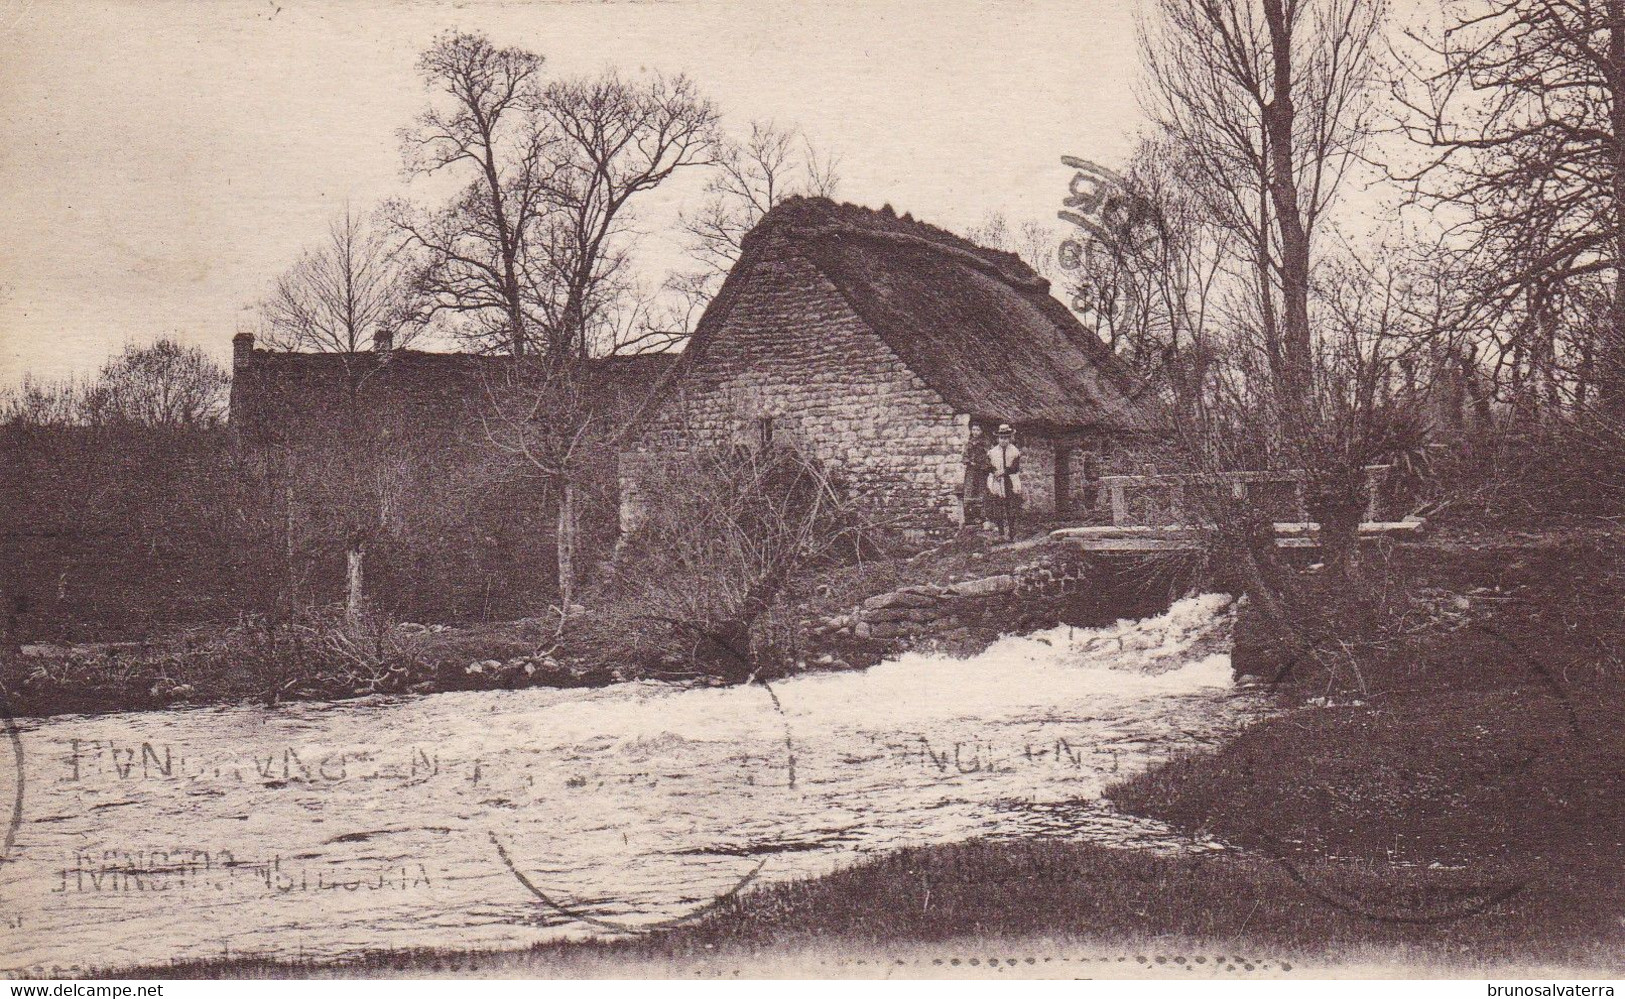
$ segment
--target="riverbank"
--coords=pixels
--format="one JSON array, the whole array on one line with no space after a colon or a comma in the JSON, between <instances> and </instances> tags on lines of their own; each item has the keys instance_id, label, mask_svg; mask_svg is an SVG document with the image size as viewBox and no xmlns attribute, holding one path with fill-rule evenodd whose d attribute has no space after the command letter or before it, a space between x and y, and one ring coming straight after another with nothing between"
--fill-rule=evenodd
<instances>
[{"instance_id":1,"label":"riverbank","mask_svg":"<svg viewBox=\"0 0 1625 999\"><path fill-rule=\"evenodd\" d=\"M628 616L611 608L604 614L579 610L561 631L555 614L509 622L457 625L395 621L380 617L350 622L335 610L280 625L256 618L166 632L141 641L31 645L18 652L0 652L0 696L13 715L30 717L249 702L340 701L362 696L532 688L591 688L644 679L693 684L725 683L738 663L692 661L705 652L704 643L686 659L628 647L616 623ZM1065 623L1093 626L1160 613L1178 593L1167 568L1112 564L1108 559L1085 565L1080 552L1040 536L1010 546L973 534L932 550L822 569L791 581L783 605L774 612L795 631L790 659L760 666L763 678L863 668L908 651L933 651L963 657L982 652L1002 635L1024 633Z\"/></svg>"}]
</instances>

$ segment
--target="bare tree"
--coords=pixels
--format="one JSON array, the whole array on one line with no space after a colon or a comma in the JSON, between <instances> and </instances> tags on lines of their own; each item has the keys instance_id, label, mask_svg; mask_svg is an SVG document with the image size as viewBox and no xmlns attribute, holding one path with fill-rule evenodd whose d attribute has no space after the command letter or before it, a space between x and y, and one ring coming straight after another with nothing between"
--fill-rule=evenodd
<instances>
[{"instance_id":1,"label":"bare tree","mask_svg":"<svg viewBox=\"0 0 1625 999\"><path fill-rule=\"evenodd\" d=\"M345 616L352 624L360 621L369 604L366 580L367 552L388 533L402 534L413 483L414 454L402 428L383 428L362 416L336 432L309 443L295 469L297 483L311 507L335 517L345 550Z\"/></svg>"},{"instance_id":2,"label":"bare tree","mask_svg":"<svg viewBox=\"0 0 1625 999\"><path fill-rule=\"evenodd\" d=\"M966 238L980 246L1015 254L1042 276L1053 277L1059 237L1047 227L1033 220L1027 220L1014 227L1002 212L989 211L979 224L966 231Z\"/></svg>"},{"instance_id":3,"label":"bare tree","mask_svg":"<svg viewBox=\"0 0 1625 999\"><path fill-rule=\"evenodd\" d=\"M419 277L428 315L447 314L475 320L477 336L518 357L539 345L546 364L603 353L624 345L594 341L631 285L626 271L632 203L679 171L711 161L717 113L684 76L630 82L611 72L593 79L542 81L542 57L519 48L498 48L480 34L452 33L439 37L421 57L418 68L433 95L431 106L403 136L407 171L419 175L459 168L474 175L458 197L435 212L421 213L397 202L391 214L425 258Z\"/></svg>"},{"instance_id":4,"label":"bare tree","mask_svg":"<svg viewBox=\"0 0 1625 999\"><path fill-rule=\"evenodd\" d=\"M1190 348L1169 366L1171 414L1185 464L1205 471L1290 470L1301 475L1307 515L1318 522L1326 558L1351 580L1359 577L1358 527L1366 504L1365 466L1409 439L1415 423L1381 391L1405 353L1393 349L1397 305L1376 316L1350 305L1366 293L1383 302L1402 302L1387 277L1340 270L1325 245L1330 209L1374 133L1380 46L1387 5L1379 0L1159 0L1139 28L1149 79L1143 102L1158 127L1152 161L1137 164L1132 186L1156 206L1161 227L1152 252L1130 261L1152 277L1130 316L1149 323L1149 342ZM1274 557L1270 517L1253 510L1216 516L1228 545L1250 552L1248 564L1264 565ZM1265 587L1270 574L1255 572L1248 589Z\"/></svg>"},{"instance_id":5,"label":"bare tree","mask_svg":"<svg viewBox=\"0 0 1625 999\"><path fill-rule=\"evenodd\" d=\"M632 352L616 353L613 345L605 356L549 363L538 358L505 367L487 382L484 402L479 415L487 442L500 453L514 459L548 486L557 505L556 538L559 608L567 616L575 598L582 484L591 480L595 469L602 470L647 412L660 399L676 366L637 367L644 359ZM646 333L634 327L631 337L642 342ZM606 336L616 331L613 327L599 331Z\"/></svg>"},{"instance_id":6,"label":"bare tree","mask_svg":"<svg viewBox=\"0 0 1625 999\"><path fill-rule=\"evenodd\" d=\"M438 38L419 62L435 103L404 136L409 172L432 173L456 167L475 176L450 204L425 215L398 205L393 215L426 260L418 280L430 314L472 319L476 337L517 359L488 383L485 429L492 446L522 461L551 491L558 505L557 548L561 607L570 607L576 573L577 489L586 463L612 449L637 407L617 412L600 358L645 349L659 339L641 321L627 265L633 240L632 211L641 197L684 169L710 161L717 113L685 77L626 80L616 74L543 83L540 56L515 48L497 48L481 35L451 34Z\"/></svg>"},{"instance_id":7,"label":"bare tree","mask_svg":"<svg viewBox=\"0 0 1625 999\"><path fill-rule=\"evenodd\" d=\"M1384 482L1383 464L1391 486L1414 486L1405 480L1425 471L1427 438L1419 404L1427 389L1396 376L1433 349L1435 326L1410 253L1391 255L1362 248L1362 253L1340 252L1317 268L1318 330L1314 388L1298 421L1283 421L1273 409L1257 404L1243 344L1219 342L1203 393L1178 393L1169 432L1178 460L1192 474L1181 492L1180 507L1215 529L1207 534L1207 556L1246 589L1250 607L1271 642L1280 643L1282 673L1312 667L1330 674L1351 670L1353 684L1364 685L1349 642L1376 641L1395 623L1384 587L1365 586L1358 529L1372 505L1403 498L1404 488L1371 493ZM1274 523L1305 515L1319 524L1320 555L1335 586L1316 587L1279 557ZM1245 483L1230 473L1264 469L1295 472L1290 481Z\"/></svg>"},{"instance_id":8,"label":"bare tree","mask_svg":"<svg viewBox=\"0 0 1625 999\"><path fill-rule=\"evenodd\" d=\"M1248 250L1252 265L1258 330L1280 402L1288 409L1306 406L1313 385L1313 347L1310 316L1310 290L1315 232L1370 131L1377 41L1386 6L1381 0L1158 0L1153 15L1141 22L1141 46L1150 81L1144 102L1152 119L1210 181L1204 189L1212 217L1223 222Z\"/></svg>"},{"instance_id":9,"label":"bare tree","mask_svg":"<svg viewBox=\"0 0 1625 999\"><path fill-rule=\"evenodd\" d=\"M837 156L819 153L799 129L780 126L770 121L754 121L747 138L724 140L717 153L715 170L706 187L706 199L697 211L681 215L681 225L690 238L689 251L709 275L725 276L739 256L741 240L772 208L791 196L834 197L839 184Z\"/></svg>"},{"instance_id":10,"label":"bare tree","mask_svg":"<svg viewBox=\"0 0 1625 999\"><path fill-rule=\"evenodd\" d=\"M775 619L783 591L796 574L813 565L856 557L878 537L821 465L793 448L765 443L759 446L706 449L660 457L645 466L645 503L638 523L604 588L612 598L599 628L613 633L616 653L642 648L679 655L701 671L740 681L791 656L794 629Z\"/></svg>"},{"instance_id":11,"label":"bare tree","mask_svg":"<svg viewBox=\"0 0 1625 999\"><path fill-rule=\"evenodd\" d=\"M217 427L224 420L230 379L225 369L198 346L187 347L165 337L147 346L129 346L103 365L94 376L45 382L26 375L15 389L0 390L0 423L34 426L107 426L123 423L145 427L194 430Z\"/></svg>"},{"instance_id":12,"label":"bare tree","mask_svg":"<svg viewBox=\"0 0 1625 999\"><path fill-rule=\"evenodd\" d=\"M720 275L702 270L670 273L660 287L657 299L651 300L650 317L644 328L647 342L635 346L658 350L672 350L685 341L696 328L720 285Z\"/></svg>"},{"instance_id":13,"label":"bare tree","mask_svg":"<svg viewBox=\"0 0 1625 999\"><path fill-rule=\"evenodd\" d=\"M1569 366L1581 406L1592 385L1610 410L1625 410L1625 188L1625 0L1453 0L1446 7L1443 31L1408 35L1418 51L1395 90L1410 113L1406 129L1428 154L1423 167L1409 176L1422 202L1461 218L1452 233L1475 246L1481 297L1497 312L1515 317L1507 346L1515 378L1527 367L1555 393L1565 329L1578 342ZM1606 284L1605 322L1591 324L1580 305L1600 279Z\"/></svg>"},{"instance_id":14,"label":"bare tree","mask_svg":"<svg viewBox=\"0 0 1625 999\"><path fill-rule=\"evenodd\" d=\"M1121 177L1084 162L1060 217L1082 226L1060 244L1053 256L1062 276L1062 295L1084 323L1139 375L1162 390L1199 391L1214 356L1212 340L1224 320L1240 326L1219 307L1236 261L1237 242L1228 227L1215 221L1208 207L1212 194L1204 190L1212 180L1199 171L1182 146L1163 136L1142 140ZM1090 218L1077 214L1086 204L1093 208Z\"/></svg>"},{"instance_id":15,"label":"bare tree","mask_svg":"<svg viewBox=\"0 0 1625 999\"><path fill-rule=\"evenodd\" d=\"M89 379L42 380L26 373L17 386L0 389L0 424L15 426L48 427L81 424L87 421L85 398L92 388Z\"/></svg>"},{"instance_id":16,"label":"bare tree","mask_svg":"<svg viewBox=\"0 0 1625 999\"><path fill-rule=\"evenodd\" d=\"M195 428L218 425L224 417L229 377L225 369L198 347L184 347L166 337L146 347L127 347L124 352L104 365L83 399L89 421L121 420L150 427Z\"/></svg>"},{"instance_id":17,"label":"bare tree","mask_svg":"<svg viewBox=\"0 0 1625 999\"><path fill-rule=\"evenodd\" d=\"M277 349L334 353L352 357L386 344L402 348L419 328L409 324L408 271L405 249L398 234L377 225L348 208L330 223L325 241L307 251L276 282L272 292L259 307L263 321L262 341Z\"/></svg>"},{"instance_id":18,"label":"bare tree","mask_svg":"<svg viewBox=\"0 0 1625 999\"><path fill-rule=\"evenodd\" d=\"M636 199L664 183L677 171L710 163L715 149L717 116L713 104L699 95L688 78L654 76L643 82L626 81L613 72L596 78L555 81L543 92L540 107L559 140L547 194L550 209L538 258L542 266L531 274L531 291L548 318L549 354L553 361L621 350L623 344L594 341L594 335L616 297L617 283L627 259L631 207Z\"/></svg>"},{"instance_id":19,"label":"bare tree","mask_svg":"<svg viewBox=\"0 0 1625 999\"><path fill-rule=\"evenodd\" d=\"M493 445L524 460L552 488L558 507L556 539L560 606L566 612L573 601L578 537L578 488L588 463L613 451L658 386L646 383L633 401L623 397L610 368L593 359L636 353L648 345L644 331L613 322L618 304L623 307L632 209L639 197L658 187L678 171L707 162L714 144L715 111L686 78L655 77L637 84L610 73L596 78L553 82L540 97L540 108L557 139L547 192L549 208L527 288L546 320L545 351L494 392L488 428Z\"/></svg>"},{"instance_id":20,"label":"bare tree","mask_svg":"<svg viewBox=\"0 0 1625 999\"><path fill-rule=\"evenodd\" d=\"M475 322L477 335L515 356L524 355L543 324L527 296L536 230L550 207L546 192L555 164L556 139L539 117L542 56L517 48L497 48L484 35L452 32L440 35L419 59L418 68L432 103L401 136L407 174L420 176L460 170L472 175L459 196L439 210L425 214L400 201L390 207L394 221L426 259L418 275L426 319L445 313Z\"/></svg>"},{"instance_id":21,"label":"bare tree","mask_svg":"<svg viewBox=\"0 0 1625 999\"><path fill-rule=\"evenodd\" d=\"M321 410L329 425L306 428L317 439L284 442L283 462L290 464L289 488L325 498L320 508L340 512L346 563L346 614L353 624L366 606L365 561L370 541L390 526L407 460L365 391L368 381L388 364L394 347L403 347L423 327L411 317L412 293L402 240L396 231L377 226L348 208L329 224L326 240L305 252L278 280L260 307L265 342L276 348L333 355L343 373L342 400L336 411Z\"/></svg>"}]
</instances>

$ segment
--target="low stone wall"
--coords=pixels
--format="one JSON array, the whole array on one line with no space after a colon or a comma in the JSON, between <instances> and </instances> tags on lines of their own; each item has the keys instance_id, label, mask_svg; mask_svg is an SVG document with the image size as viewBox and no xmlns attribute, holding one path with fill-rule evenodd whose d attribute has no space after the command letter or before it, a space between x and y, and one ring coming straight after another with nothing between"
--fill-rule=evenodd
<instances>
[{"instance_id":1,"label":"low stone wall","mask_svg":"<svg viewBox=\"0 0 1625 999\"><path fill-rule=\"evenodd\" d=\"M916 584L872 596L842 613L802 622L808 649L825 665L865 665L907 648L932 647L954 654L974 654L1002 635L1025 633L1064 624L1087 627L1104 626L1119 619L1161 613L1178 593L1178 580L1166 568L1137 560L1103 558L1075 550L1047 552L1007 573L944 585Z\"/></svg>"}]
</instances>

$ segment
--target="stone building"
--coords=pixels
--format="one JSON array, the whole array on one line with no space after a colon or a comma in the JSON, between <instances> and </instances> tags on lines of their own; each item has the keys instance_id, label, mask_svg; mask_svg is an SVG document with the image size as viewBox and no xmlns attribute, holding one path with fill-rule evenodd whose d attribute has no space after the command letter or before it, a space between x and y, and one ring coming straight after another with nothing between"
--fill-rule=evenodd
<instances>
[{"instance_id":1,"label":"stone building","mask_svg":"<svg viewBox=\"0 0 1625 999\"><path fill-rule=\"evenodd\" d=\"M546 481L523 460L493 447L485 428L492 392L505 391L529 371L506 356L397 349L386 341L376 350L351 353L265 350L244 332L235 338L228 427L246 459L244 473L268 484L262 504L275 508L272 526L297 525L271 540L297 562L304 592L319 602L338 599L345 587L349 553L365 535L367 599L400 612L461 619L519 616L552 598L556 588L557 501ZM610 411L625 411L657 384L675 359L669 354L594 360L581 387ZM582 469L576 506L583 552L607 550L617 530L617 481L613 451Z\"/></svg>"},{"instance_id":2,"label":"stone building","mask_svg":"<svg viewBox=\"0 0 1625 999\"><path fill-rule=\"evenodd\" d=\"M685 448L762 440L793 441L837 472L864 504L910 535L937 535L979 519L986 491L980 467L996 426L1007 421L1019 431L1028 512L1043 517L1078 517L1092 504L1089 480L1124 459L1145 423L1133 384L1105 345L1049 294L1049 283L1013 254L990 250L886 208L876 211L822 199L794 198L773 209L743 240L741 256L696 329L671 392L621 460L623 530L636 522L640 507L638 481L651 460Z\"/></svg>"}]
</instances>

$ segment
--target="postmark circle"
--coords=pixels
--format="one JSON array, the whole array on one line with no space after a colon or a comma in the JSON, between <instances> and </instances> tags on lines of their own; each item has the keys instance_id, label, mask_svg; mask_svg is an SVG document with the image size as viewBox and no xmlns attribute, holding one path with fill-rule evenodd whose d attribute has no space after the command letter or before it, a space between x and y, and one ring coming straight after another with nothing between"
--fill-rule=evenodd
<instances>
[{"instance_id":1,"label":"postmark circle","mask_svg":"<svg viewBox=\"0 0 1625 999\"><path fill-rule=\"evenodd\" d=\"M1539 875L1510 878L1487 878L1477 882L1433 887L1418 884L1410 894L1420 896L1435 895L1439 901L1430 905L1423 899L1400 898L1400 891L1383 884L1378 876L1368 871L1364 878L1352 877L1346 885L1314 874L1308 866L1294 863L1285 845L1270 839L1262 844L1262 853L1303 892L1320 903L1369 922L1416 925L1444 925L1483 914L1537 886ZM1469 627L1501 644L1517 668L1527 673L1562 713L1564 729L1571 738L1586 740L1596 737L1583 726L1572 696L1542 660L1505 633L1477 622ZM1292 665L1291 661L1270 681L1272 686L1278 685Z\"/></svg>"},{"instance_id":2,"label":"postmark circle","mask_svg":"<svg viewBox=\"0 0 1625 999\"><path fill-rule=\"evenodd\" d=\"M607 918L588 911L582 906L565 901L558 892L540 883L538 878L526 872L496 830L488 828L487 835L498 861L521 886L547 909L560 916L608 932L620 934L647 934L690 923L733 899L755 882L767 865L769 857L764 856L723 890L677 914L658 919L637 922ZM759 686L766 694L782 728L787 787L796 788L796 747L788 717L778 696L768 681L753 675L742 686Z\"/></svg>"}]
</instances>

